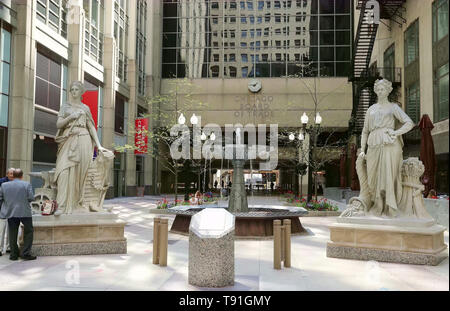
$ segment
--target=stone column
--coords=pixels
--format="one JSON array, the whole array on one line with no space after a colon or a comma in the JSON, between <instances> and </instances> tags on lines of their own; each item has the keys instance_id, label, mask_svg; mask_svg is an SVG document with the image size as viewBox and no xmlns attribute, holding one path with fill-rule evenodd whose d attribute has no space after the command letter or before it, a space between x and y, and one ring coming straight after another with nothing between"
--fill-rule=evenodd
<instances>
[{"instance_id":1,"label":"stone column","mask_svg":"<svg viewBox=\"0 0 450 311\"><path fill-rule=\"evenodd\" d=\"M127 144L134 146L134 122L136 117L137 103L137 75L136 52L136 39L137 17L137 7L134 1L134 5L129 5L128 12L129 19L128 42L128 67L128 78L127 83L130 90L130 96L128 102L128 121ZM127 151L126 158L126 169L125 173L126 187L126 196L137 196L136 177L136 157L133 151Z\"/></svg>"},{"instance_id":2,"label":"stone column","mask_svg":"<svg viewBox=\"0 0 450 311\"><path fill-rule=\"evenodd\" d=\"M69 76L69 83L76 81L84 81L84 71L83 67L84 59L84 49L85 27L85 12L82 6L82 1L70 1L71 5L69 9L67 20L69 48L69 57L70 61L68 66Z\"/></svg>"},{"instance_id":3,"label":"stone column","mask_svg":"<svg viewBox=\"0 0 450 311\"><path fill-rule=\"evenodd\" d=\"M9 109L8 142L8 167L21 168L24 172L25 179L29 179L28 173L32 168L33 141L34 127L34 99L35 87L34 87L36 55L36 43L33 36L34 28L34 16L33 9L34 1L21 1L16 3L17 19L17 29L13 29L12 44L12 55L13 57L11 71L11 93Z\"/></svg>"},{"instance_id":4,"label":"stone column","mask_svg":"<svg viewBox=\"0 0 450 311\"><path fill-rule=\"evenodd\" d=\"M114 130L115 110L116 88L116 57L117 52L116 43L114 36L114 1L104 1L105 9L104 43L104 52L103 61L105 80L104 78L103 101L103 124L102 141L103 147L112 150L114 141ZM114 180L112 177L111 182L111 186L107 194L107 198L113 197ZM114 176L112 171L110 176Z\"/></svg>"}]
</instances>

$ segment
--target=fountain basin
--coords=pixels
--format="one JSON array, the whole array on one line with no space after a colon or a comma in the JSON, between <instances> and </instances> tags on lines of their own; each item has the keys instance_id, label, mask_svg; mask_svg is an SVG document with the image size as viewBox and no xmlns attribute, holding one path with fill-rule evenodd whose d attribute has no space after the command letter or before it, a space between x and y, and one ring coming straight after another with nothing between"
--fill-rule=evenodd
<instances>
[{"instance_id":1,"label":"fountain basin","mask_svg":"<svg viewBox=\"0 0 450 311\"><path fill-rule=\"evenodd\" d=\"M273 206L253 205L249 207L249 212L231 212L235 217L235 237L239 239L268 239L273 237L273 220L277 220L291 219L291 235L298 235L307 233L300 221L299 217L307 215L308 211L302 208L282 206ZM171 228L170 232L183 235L189 235L189 227L192 216L206 208L223 208L228 210L228 206L220 204L207 204L203 205L183 206L176 206L168 209L166 214L171 214L176 216Z\"/></svg>"}]
</instances>

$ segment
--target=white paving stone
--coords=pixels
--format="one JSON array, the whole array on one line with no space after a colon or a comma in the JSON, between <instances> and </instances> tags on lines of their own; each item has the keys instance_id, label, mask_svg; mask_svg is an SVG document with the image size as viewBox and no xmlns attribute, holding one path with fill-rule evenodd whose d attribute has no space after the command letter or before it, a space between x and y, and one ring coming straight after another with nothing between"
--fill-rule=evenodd
<instances>
[{"instance_id":1,"label":"white paving stone","mask_svg":"<svg viewBox=\"0 0 450 311\"><path fill-rule=\"evenodd\" d=\"M7 255L0 257L0 290L99 290L210 290L188 285L188 237L169 233L168 267L162 267L152 264L153 219L157 215L148 213L150 208L154 208L160 197L150 196L142 198L123 198L106 201L106 205L113 206L113 212L130 223L125 229L128 242L128 255L104 255L61 257L42 257L30 262L10 262ZM369 290L378 291L449 290L449 260L447 259L438 266L419 266L326 258L326 244L329 238L328 225L336 221L334 217L310 217L300 219L303 225L312 235L292 237L292 267L288 269L273 270L273 241L245 241L239 240L235 242L235 285L224 290L264 290L287 291L320 290ZM65 264L78 262L80 269L80 284L67 284L66 277L70 271ZM282 201L274 197L250 197L249 204L264 204L280 205ZM162 215L169 219L169 227L173 220L173 216ZM448 230L445 234L445 243L449 243Z\"/></svg>"}]
</instances>

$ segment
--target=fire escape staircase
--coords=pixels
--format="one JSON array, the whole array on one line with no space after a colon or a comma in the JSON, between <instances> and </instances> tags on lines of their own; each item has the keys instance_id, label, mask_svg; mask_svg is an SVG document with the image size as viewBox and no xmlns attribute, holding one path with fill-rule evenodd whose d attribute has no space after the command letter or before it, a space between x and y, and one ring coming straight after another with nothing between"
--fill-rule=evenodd
<instances>
[{"instance_id":1,"label":"fire escape staircase","mask_svg":"<svg viewBox=\"0 0 450 311\"><path fill-rule=\"evenodd\" d=\"M364 123L364 119L367 109L376 102L376 96L373 91L373 86L376 79L384 75L378 70L371 70L370 63L373 49L379 25L371 21L373 16L373 7L368 0L359 0L357 6L361 13L360 16L354 46L352 75L349 80L353 82L353 94L354 98L353 105L352 118L350 122L350 130L354 133L361 133ZM383 20L390 20L400 26L407 21L401 16L404 11L403 5L406 0L378 0L380 7L380 22L390 28L390 25L385 23ZM378 68L381 69L386 69L390 75L398 76L394 68ZM401 76L400 79L397 83L401 83Z\"/></svg>"}]
</instances>

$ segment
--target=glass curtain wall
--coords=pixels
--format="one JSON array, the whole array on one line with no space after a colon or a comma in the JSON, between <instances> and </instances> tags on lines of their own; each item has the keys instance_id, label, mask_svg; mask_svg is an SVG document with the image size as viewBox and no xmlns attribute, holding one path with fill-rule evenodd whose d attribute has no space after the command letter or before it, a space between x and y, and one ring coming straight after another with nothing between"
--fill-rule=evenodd
<instances>
[{"instance_id":1,"label":"glass curtain wall","mask_svg":"<svg viewBox=\"0 0 450 311\"><path fill-rule=\"evenodd\" d=\"M164 78L244 78L248 77L325 76L347 76L351 57L351 0L333 1L323 0L275 1L221 1L199 0L163 0L163 65L162 70Z\"/></svg>"}]
</instances>

